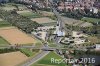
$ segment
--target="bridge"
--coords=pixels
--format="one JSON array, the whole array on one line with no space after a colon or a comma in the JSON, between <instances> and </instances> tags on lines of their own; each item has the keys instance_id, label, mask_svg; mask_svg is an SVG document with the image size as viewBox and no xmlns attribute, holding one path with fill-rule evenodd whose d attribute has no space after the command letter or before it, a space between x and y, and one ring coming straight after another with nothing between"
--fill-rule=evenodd
<instances>
[{"instance_id":1,"label":"bridge","mask_svg":"<svg viewBox=\"0 0 100 66\"><path fill-rule=\"evenodd\" d=\"M7 49L5 48L11 49L9 48L20 49L24 48L31 49L36 49L45 51L49 51L62 50L80 50L84 51L86 49L84 48L74 48L76 49L72 48L67 48L55 47L51 47L45 46L41 47L29 46L19 46L13 45L15 46L9 45L7 46L0 46L0 49Z\"/></svg>"}]
</instances>

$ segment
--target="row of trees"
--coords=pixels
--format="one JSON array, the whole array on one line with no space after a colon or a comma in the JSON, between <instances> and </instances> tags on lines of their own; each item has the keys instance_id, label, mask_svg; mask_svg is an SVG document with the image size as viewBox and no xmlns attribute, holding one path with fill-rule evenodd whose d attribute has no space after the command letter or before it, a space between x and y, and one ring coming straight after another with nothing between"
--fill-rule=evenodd
<instances>
[{"instance_id":1,"label":"row of trees","mask_svg":"<svg viewBox=\"0 0 100 66\"><path fill-rule=\"evenodd\" d=\"M0 0L0 3L4 3L11 2L18 2L20 0Z\"/></svg>"},{"instance_id":2,"label":"row of trees","mask_svg":"<svg viewBox=\"0 0 100 66\"><path fill-rule=\"evenodd\" d=\"M31 21L29 18L22 16L16 13L16 11L11 11L7 12L9 11L0 10L0 18L1 18L7 21L12 25L15 26L24 31L27 33L30 33L35 29L40 26L42 26L36 22Z\"/></svg>"},{"instance_id":3,"label":"row of trees","mask_svg":"<svg viewBox=\"0 0 100 66\"><path fill-rule=\"evenodd\" d=\"M7 53L17 51L19 51L19 49L9 48L3 48L5 49L0 49L0 54L3 53Z\"/></svg>"}]
</instances>

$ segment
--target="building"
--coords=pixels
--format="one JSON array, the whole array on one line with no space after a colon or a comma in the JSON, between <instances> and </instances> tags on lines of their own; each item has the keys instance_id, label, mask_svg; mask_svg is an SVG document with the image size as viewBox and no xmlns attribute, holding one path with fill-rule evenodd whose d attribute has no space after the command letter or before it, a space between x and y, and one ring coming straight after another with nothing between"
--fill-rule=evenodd
<instances>
[{"instance_id":1,"label":"building","mask_svg":"<svg viewBox=\"0 0 100 66\"><path fill-rule=\"evenodd\" d=\"M58 19L56 29L54 32L54 34L55 34L60 37L61 36L65 36L65 32L62 28L62 24Z\"/></svg>"},{"instance_id":2,"label":"building","mask_svg":"<svg viewBox=\"0 0 100 66\"><path fill-rule=\"evenodd\" d=\"M95 50L100 50L100 44L96 44L96 46Z\"/></svg>"},{"instance_id":3,"label":"building","mask_svg":"<svg viewBox=\"0 0 100 66\"><path fill-rule=\"evenodd\" d=\"M93 7L89 9L91 10L90 11L97 14L98 13L98 9Z\"/></svg>"},{"instance_id":4,"label":"building","mask_svg":"<svg viewBox=\"0 0 100 66\"><path fill-rule=\"evenodd\" d=\"M97 4L95 4L97 2L98 3L96 0L65 0L65 2L62 1L59 3L58 8L60 10L62 9L62 10L66 8L66 11L67 9L71 9L71 10L74 9L75 11L76 9L84 9L84 8L87 8L90 9L90 7L94 7L94 4L98 6ZM99 7L100 7L100 6Z\"/></svg>"},{"instance_id":5,"label":"building","mask_svg":"<svg viewBox=\"0 0 100 66\"><path fill-rule=\"evenodd\" d=\"M67 44L81 44L86 43L86 39L84 38L73 38L75 39L71 38L67 38L67 36L65 39L61 41L62 43Z\"/></svg>"}]
</instances>

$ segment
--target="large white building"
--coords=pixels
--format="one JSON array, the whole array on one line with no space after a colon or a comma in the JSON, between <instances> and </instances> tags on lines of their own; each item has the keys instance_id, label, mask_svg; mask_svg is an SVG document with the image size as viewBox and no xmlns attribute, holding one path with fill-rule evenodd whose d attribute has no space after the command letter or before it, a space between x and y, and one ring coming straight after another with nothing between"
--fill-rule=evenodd
<instances>
[{"instance_id":1,"label":"large white building","mask_svg":"<svg viewBox=\"0 0 100 66\"><path fill-rule=\"evenodd\" d=\"M61 25L59 21L57 21L56 31L55 29L54 34L56 34L58 36L65 36L65 31L63 30L62 29Z\"/></svg>"}]
</instances>

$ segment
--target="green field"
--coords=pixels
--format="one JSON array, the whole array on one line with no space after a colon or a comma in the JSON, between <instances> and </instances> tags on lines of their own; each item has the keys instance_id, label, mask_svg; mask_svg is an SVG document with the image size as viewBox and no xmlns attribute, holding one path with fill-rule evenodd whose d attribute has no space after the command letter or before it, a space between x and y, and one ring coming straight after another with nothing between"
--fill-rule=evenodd
<instances>
[{"instance_id":1,"label":"green field","mask_svg":"<svg viewBox=\"0 0 100 66\"><path fill-rule=\"evenodd\" d=\"M81 19L82 21L93 22L91 23L96 22L100 22L100 19L95 18L91 18L85 17Z\"/></svg>"},{"instance_id":2,"label":"green field","mask_svg":"<svg viewBox=\"0 0 100 66\"><path fill-rule=\"evenodd\" d=\"M63 63L57 64L59 63L53 63L51 62L51 58L59 59L63 59L61 57L52 51L53 52L51 52L42 59L37 62L31 66L68 66Z\"/></svg>"},{"instance_id":3,"label":"green field","mask_svg":"<svg viewBox=\"0 0 100 66\"><path fill-rule=\"evenodd\" d=\"M48 40L48 46L53 47L57 47L57 44L53 43L55 42L51 40L52 41Z\"/></svg>"},{"instance_id":4,"label":"green field","mask_svg":"<svg viewBox=\"0 0 100 66\"><path fill-rule=\"evenodd\" d=\"M0 27L7 27L11 26L11 24L5 21L0 21Z\"/></svg>"},{"instance_id":5,"label":"green field","mask_svg":"<svg viewBox=\"0 0 100 66\"><path fill-rule=\"evenodd\" d=\"M11 3L7 3L5 4L2 5L4 6L0 7L1 8L8 11L10 10L17 9L18 6L18 9L25 9L26 7L24 5L20 4ZM17 6L17 7L16 8L16 6Z\"/></svg>"},{"instance_id":6,"label":"green field","mask_svg":"<svg viewBox=\"0 0 100 66\"><path fill-rule=\"evenodd\" d=\"M43 26L56 26L56 22L52 22L50 23L42 23Z\"/></svg>"},{"instance_id":7,"label":"green field","mask_svg":"<svg viewBox=\"0 0 100 66\"><path fill-rule=\"evenodd\" d=\"M30 49L24 48L19 50L27 56L30 57L34 55L39 52L39 50L35 50L31 51Z\"/></svg>"},{"instance_id":8,"label":"green field","mask_svg":"<svg viewBox=\"0 0 100 66\"><path fill-rule=\"evenodd\" d=\"M21 52L25 54L25 55L29 57L33 55L33 52L28 49L24 48L19 50L21 51Z\"/></svg>"},{"instance_id":9,"label":"green field","mask_svg":"<svg viewBox=\"0 0 100 66\"><path fill-rule=\"evenodd\" d=\"M39 14L30 12L23 12L25 13L20 13L20 15L30 18L37 18L41 17Z\"/></svg>"},{"instance_id":10,"label":"green field","mask_svg":"<svg viewBox=\"0 0 100 66\"><path fill-rule=\"evenodd\" d=\"M1 37L0 38L0 46L4 46L9 44L6 40Z\"/></svg>"},{"instance_id":11,"label":"green field","mask_svg":"<svg viewBox=\"0 0 100 66\"><path fill-rule=\"evenodd\" d=\"M15 7L9 4L5 4L1 7L0 8L8 11L9 11L17 8L15 8Z\"/></svg>"}]
</instances>

